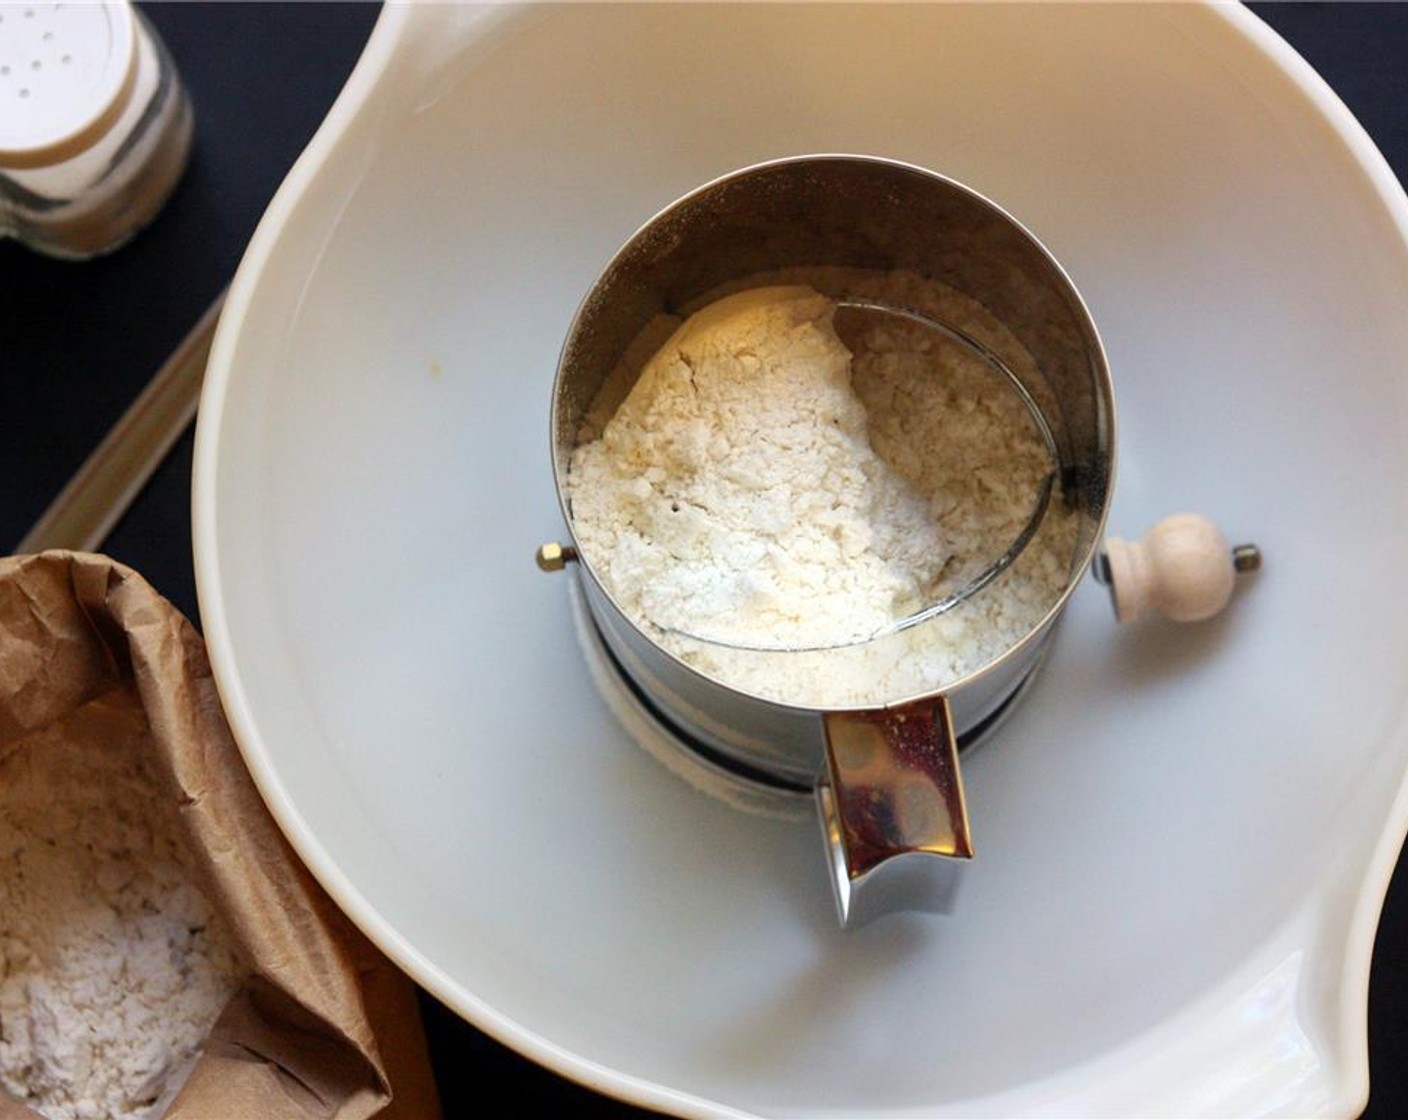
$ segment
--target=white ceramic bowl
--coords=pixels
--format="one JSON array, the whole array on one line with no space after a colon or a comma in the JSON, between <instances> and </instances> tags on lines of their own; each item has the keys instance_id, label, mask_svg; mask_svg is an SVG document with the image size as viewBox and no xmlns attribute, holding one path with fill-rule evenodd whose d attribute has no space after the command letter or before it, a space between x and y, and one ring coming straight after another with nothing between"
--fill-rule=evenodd
<instances>
[{"instance_id":1,"label":"white ceramic bowl","mask_svg":"<svg viewBox=\"0 0 1408 1120\"><path fill-rule=\"evenodd\" d=\"M1408 598L1393 593L1408 562L1408 207L1390 172L1346 110L1301 60L1244 10L1185 6L625 6L534 9L388 8L348 88L268 212L231 292L202 399L195 486L199 597L222 696L251 770L298 852L359 925L420 982L483 1029L556 1069L612 1094L689 1115L1353 1115L1366 1094L1365 997L1372 931L1408 816L1402 680L1408 679ZM835 928L813 824L748 815L695 792L636 747L595 692L572 632L566 581L534 570L533 547L560 534L548 460L547 407L556 352L578 299L614 248L655 209L712 176L765 158L825 149L891 156L944 171L997 200L1037 232L1073 274L1105 335L1121 411L1121 471L1111 528L1131 536L1176 507L1200 510L1264 549L1268 567L1221 621L1193 628L1115 630L1102 589L1082 587L1039 684L996 742L966 767L979 856L951 919L903 915L846 935Z\"/></svg>"}]
</instances>

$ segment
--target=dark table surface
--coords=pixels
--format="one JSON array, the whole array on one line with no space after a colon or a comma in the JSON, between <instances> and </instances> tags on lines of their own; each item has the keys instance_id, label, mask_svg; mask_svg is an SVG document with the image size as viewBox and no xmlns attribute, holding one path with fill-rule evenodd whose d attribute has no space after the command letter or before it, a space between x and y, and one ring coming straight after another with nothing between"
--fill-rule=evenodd
<instances>
[{"instance_id":1,"label":"dark table surface","mask_svg":"<svg viewBox=\"0 0 1408 1120\"><path fill-rule=\"evenodd\" d=\"M108 258L80 264L53 262L10 242L0 243L0 548L16 543L232 275L262 211L338 92L378 16L373 3L158 3L144 8L175 58L193 98L197 122L196 147L184 182L156 222L130 245ZM1368 130L1402 181L1408 182L1408 4L1297 3L1252 6L1323 75ZM467 1115L491 1085L508 1104L504 1115L645 1116L641 1111L598 1096L520 1059L425 996L423 1010L447 1117ZM190 617L198 621L190 543L191 436L188 432L102 549L140 572ZM1402 863L1389 890L1373 959L1369 1011L1371 1096L1366 1116L1378 1120L1408 1116L1408 865Z\"/></svg>"}]
</instances>

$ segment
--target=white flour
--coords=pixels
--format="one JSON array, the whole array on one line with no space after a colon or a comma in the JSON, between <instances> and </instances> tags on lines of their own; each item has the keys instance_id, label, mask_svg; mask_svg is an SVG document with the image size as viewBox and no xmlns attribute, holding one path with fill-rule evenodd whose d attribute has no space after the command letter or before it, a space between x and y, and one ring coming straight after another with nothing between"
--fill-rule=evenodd
<instances>
[{"instance_id":1,"label":"white flour","mask_svg":"<svg viewBox=\"0 0 1408 1120\"><path fill-rule=\"evenodd\" d=\"M884 318L836 318L850 350L832 327L833 303L799 281L839 298L851 294L923 310L980 338L1020 373L1032 360L984 308L950 289L909 275L818 269L763 278L691 316L640 369L641 347L633 348L593 405L571 464L567 487L580 547L622 608L666 647L707 673L759 695L814 707L891 701L952 683L1018 641L1051 608L1069 576L1073 523L1056 494L1042 530L1003 577L951 612L906 630L861 642L963 585L1008 548L1029 518L1050 465L1047 451L1026 409L1009 385L970 352L927 329ZM653 351L669 324L647 333Z\"/></svg>"},{"instance_id":2,"label":"white flour","mask_svg":"<svg viewBox=\"0 0 1408 1120\"><path fill-rule=\"evenodd\" d=\"M778 286L727 296L688 320L649 364L599 441L581 448L572 464L572 501L583 547L604 567L613 586L631 600L630 610L662 628L733 645L803 647L840 644L865 638L919 608L947 558L943 542L917 495L870 449L865 409L850 388L850 355L831 328L831 302L807 288Z\"/></svg>"},{"instance_id":3,"label":"white flour","mask_svg":"<svg viewBox=\"0 0 1408 1120\"><path fill-rule=\"evenodd\" d=\"M237 964L209 907L187 869L173 808L162 801L132 742L114 742L108 752L81 751L55 740L26 745L0 762L0 1082L9 1093L53 1120L140 1120L158 1114L184 1077L189 1062L236 986ZM141 735L141 723L132 720L133 736Z\"/></svg>"}]
</instances>

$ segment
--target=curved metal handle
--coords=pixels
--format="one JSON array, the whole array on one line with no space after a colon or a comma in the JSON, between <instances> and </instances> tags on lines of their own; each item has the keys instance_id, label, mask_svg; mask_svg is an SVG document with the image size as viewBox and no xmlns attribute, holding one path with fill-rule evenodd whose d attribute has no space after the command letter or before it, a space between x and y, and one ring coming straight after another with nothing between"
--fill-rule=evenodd
<instances>
[{"instance_id":1,"label":"curved metal handle","mask_svg":"<svg viewBox=\"0 0 1408 1120\"><path fill-rule=\"evenodd\" d=\"M853 927L891 910L949 910L961 870L973 854L953 723L947 699L938 697L892 709L858 712L828 712L824 718L826 769L815 786L821 822L830 861L838 913L842 926Z\"/></svg>"}]
</instances>

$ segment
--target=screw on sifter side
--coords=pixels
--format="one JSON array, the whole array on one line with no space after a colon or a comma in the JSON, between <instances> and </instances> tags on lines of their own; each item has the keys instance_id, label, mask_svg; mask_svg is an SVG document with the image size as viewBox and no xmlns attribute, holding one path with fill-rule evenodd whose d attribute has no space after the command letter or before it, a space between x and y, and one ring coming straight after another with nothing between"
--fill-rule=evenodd
<instances>
[{"instance_id":1,"label":"screw on sifter side","mask_svg":"<svg viewBox=\"0 0 1408 1120\"><path fill-rule=\"evenodd\" d=\"M550 542L540 546L537 551L535 559L538 567L545 572L552 572L561 571L567 563L577 560L577 550L571 546L565 546L557 542Z\"/></svg>"},{"instance_id":2,"label":"screw on sifter side","mask_svg":"<svg viewBox=\"0 0 1408 1120\"><path fill-rule=\"evenodd\" d=\"M1247 573L1259 571L1262 566L1262 555L1259 548L1253 544L1243 544L1233 547L1232 552L1233 565L1236 572L1241 573Z\"/></svg>"}]
</instances>

